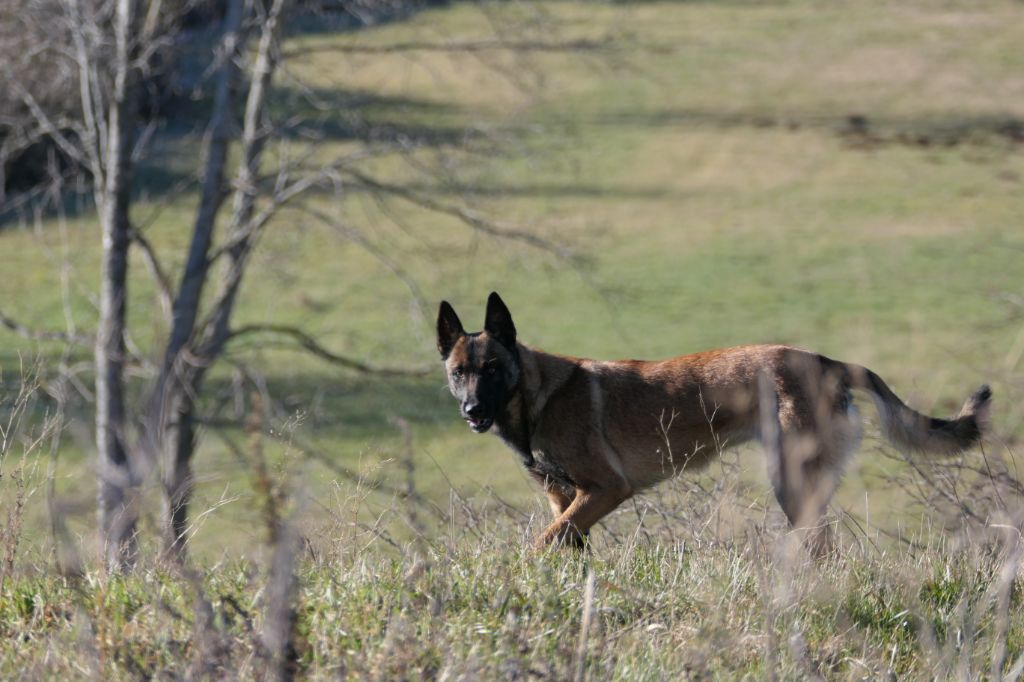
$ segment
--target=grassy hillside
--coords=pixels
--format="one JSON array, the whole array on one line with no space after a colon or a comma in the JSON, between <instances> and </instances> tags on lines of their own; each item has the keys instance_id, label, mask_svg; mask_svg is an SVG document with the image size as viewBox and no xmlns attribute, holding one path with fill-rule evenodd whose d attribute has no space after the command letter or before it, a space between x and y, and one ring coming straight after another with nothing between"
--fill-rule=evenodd
<instances>
[{"instance_id":1,"label":"grassy hillside","mask_svg":"<svg viewBox=\"0 0 1024 682\"><path fill-rule=\"evenodd\" d=\"M400 202L384 205L360 191L313 200L360 229L416 281L428 305L418 308L406 286L368 252L297 211L283 213L270 228L244 289L237 321L299 324L332 350L381 365L437 367L428 377L384 380L353 374L291 350L239 342L231 358L261 369L280 408L263 430L274 472L301 489L307 535L331 544L347 522L362 528L344 565L310 559L303 578L304 664L326 678L341 661L352 677L447 669L488 678L537 660L542 674L561 679L572 671L586 565L520 555L520 532L545 506L498 439L469 434L444 386L431 332L437 300L450 299L468 326L481 325L487 292L500 290L525 342L551 351L602 358L656 358L738 343L783 341L870 366L919 410L949 414L982 381L995 389L996 454L1011 455L1024 423L1024 333L1020 324L1024 245L1024 24L1020 3L986 2L529 3L483 7L457 4L352 33L308 27L290 37L275 112L318 120L331 133L316 150L323 158L356 147L365 130L401 130L418 143L410 160L378 163L377 177L441 200L463 203L507 227L530 231L577 254L571 262L519 242L479 236L456 220ZM591 676L765 675L763 652L778 651L783 678L805 669L790 640L799 629L813 664L841 676L936 671L920 628L900 620L905 610L934 622L940 649L980 671L992 641L991 601L961 607L965 590L988 596L999 561L972 565L961 547L931 546L917 554L893 545L883 530L919 534L928 523L891 479L908 471L882 454L871 432L836 502L880 547L817 573L781 606L757 597L775 578L755 539L764 527L769 546L781 532L755 448L744 450L718 470L755 510L724 524L735 530L678 551L659 528L626 551L609 543L593 561L599 580ZM9 454L3 469L26 471L25 527L17 559L24 576L0 587L1 622L22 622L40 637L22 654L5 649L4 669L91 670L80 660L41 661L43 642L78 642L105 621L119 633L167 628L166 639L139 645L140 669L180 668L189 637L189 584L153 571L114 588L97 581L76 587L33 573L51 559L45 493L48 466L71 535L91 557L90 410L77 399L55 456ZM85 204L65 217L0 227L0 309L31 327L90 329L99 253L95 218ZM237 558L261 559L263 531L249 460L232 452L211 427L202 435L193 547L215 594L236 589L241 603L256 603L254 569ZM198 142L181 125L167 125L142 167L136 216L173 269L180 267L196 197L168 191L194 164ZM134 342L148 355L163 328L145 264L134 259L130 307ZM62 349L30 343L0 328L0 366L9 404L32 357L54 367ZM413 535L395 492L411 485L438 514L424 513L429 546L416 561L394 551ZM512 43L575 44L577 49L414 49L415 44L492 43L496 33ZM983 644L963 655L946 646L952 622L971 618ZM485 526L484 540L465 535L464 506L511 518ZM241 620L230 620L232 666L254 665ZM113 639L98 643L96 663L135 676ZM210 402L231 394L232 368L226 362L212 374ZM929 580L960 585L933 603L922 591ZM78 611L40 605L79 589ZM10 476L0 479L0 498L10 510L17 493ZM415 638L428 642L414 661L396 654ZM171 623L153 589L184 617ZM411 450L394 423L396 416L411 425ZM817 599L816 581L833 584L834 596ZM155 526L155 503L144 510L146 533ZM364 475L358 487L338 467ZM240 426L223 432L244 443ZM734 662L715 650L739 651Z\"/></svg>"}]
</instances>

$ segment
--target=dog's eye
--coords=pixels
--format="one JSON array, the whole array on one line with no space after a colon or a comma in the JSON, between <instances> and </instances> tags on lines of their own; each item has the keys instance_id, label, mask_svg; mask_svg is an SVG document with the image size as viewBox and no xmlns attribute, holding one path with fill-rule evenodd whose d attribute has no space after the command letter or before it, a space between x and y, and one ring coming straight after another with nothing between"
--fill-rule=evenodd
<instances>
[{"instance_id":1,"label":"dog's eye","mask_svg":"<svg viewBox=\"0 0 1024 682\"><path fill-rule=\"evenodd\" d=\"M485 366L484 370L487 375L493 375L497 373L497 365L492 363Z\"/></svg>"},{"instance_id":2,"label":"dog's eye","mask_svg":"<svg viewBox=\"0 0 1024 682\"><path fill-rule=\"evenodd\" d=\"M454 368L451 373L453 378L457 379L461 379L464 374L463 368Z\"/></svg>"}]
</instances>

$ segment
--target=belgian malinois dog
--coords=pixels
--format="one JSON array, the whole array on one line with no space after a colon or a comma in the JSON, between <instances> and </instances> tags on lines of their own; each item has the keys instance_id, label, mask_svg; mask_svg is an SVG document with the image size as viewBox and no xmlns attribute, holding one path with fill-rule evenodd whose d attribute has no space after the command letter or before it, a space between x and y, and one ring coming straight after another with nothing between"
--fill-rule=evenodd
<instances>
[{"instance_id":1,"label":"belgian malinois dog","mask_svg":"<svg viewBox=\"0 0 1024 682\"><path fill-rule=\"evenodd\" d=\"M449 302L441 301L437 325L437 345L446 367L449 386L469 427L479 434L493 429L545 490L555 519L536 541L539 548L558 542L582 548L592 526L632 495L674 475L706 466L724 446L760 438L767 453L769 477L777 499L793 528L808 530L807 540L816 553L830 547L824 515L848 457L858 446L861 434L859 414L851 398L852 388L869 392L878 410L884 435L897 447L910 451L939 455L956 453L978 443L988 418L991 390L983 385L966 402L958 415L950 420L927 417L906 406L872 370L799 349L780 345L750 345L704 352L660 361L598 361L546 353L519 343L510 311L496 293L489 294L483 332L467 333Z\"/></svg>"}]
</instances>

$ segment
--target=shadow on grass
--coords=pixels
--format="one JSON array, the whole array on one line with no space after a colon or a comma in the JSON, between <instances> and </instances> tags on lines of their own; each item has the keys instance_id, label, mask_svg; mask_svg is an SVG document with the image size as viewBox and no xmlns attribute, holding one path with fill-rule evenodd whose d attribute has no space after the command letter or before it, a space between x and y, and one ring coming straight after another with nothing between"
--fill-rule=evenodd
<instances>
[{"instance_id":1,"label":"shadow on grass","mask_svg":"<svg viewBox=\"0 0 1024 682\"><path fill-rule=\"evenodd\" d=\"M281 134L294 141L357 142L366 145L395 142L409 149L459 149L497 159L507 150L510 141L522 140L532 133L522 126L512 123L486 134L468 112L451 105L415 98L385 96L363 90L319 90L308 92L289 87L278 91L271 106L275 120L290 119ZM1024 119L1002 112L967 114L955 112L905 117L881 116L855 112L816 113L665 109L647 112L635 111L598 116L589 122L597 126L658 128L676 126L702 127L722 130L755 129L778 129L795 132L809 130L839 137L850 149L867 149L893 145L913 146L918 148L1024 144ZM423 194L486 198L609 198L661 200L678 198L678 194L663 187L619 187L594 183L464 183L440 181L436 183L404 182L401 188ZM187 166L195 158L200 136L184 133L168 145L169 153L140 166L140 191L158 195L162 188L173 187L195 170ZM566 120L562 126L557 121L549 132L563 139L579 137L579 120Z\"/></svg>"},{"instance_id":2,"label":"shadow on grass","mask_svg":"<svg viewBox=\"0 0 1024 682\"><path fill-rule=\"evenodd\" d=\"M500 149L487 138L454 107L425 100L377 95L366 91L322 91L305 92L289 88L278 88L270 104L272 119L280 124L280 139L316 144L353 142L371 145L392 142L404 148L436 148L478 147L486 143L488 157L500 153ZM202 141L211 106L208 96L197 99L181 96L165 103L160 127L145 157L136 165L133 197L158 202L195 189L202 156ZM13 194L7 210L0 204L0 228L29 219L40 208L44 217L54 217L58 212L52 196L20 203ZM80 190L64 192L60 199L62 212L73 219L96 210L91 195L85 185Z\"/></svg>"},{"instance_id":3,"label":"shadow on grass","mask_svg":"<svg viewBox=\"0 0 1024 682\"><path fill-rule=\"evenodd\" d=\"M426 99L381 94L363 89L300 89L296 87L277 87L270 105L270 115L273 120L283 122L279 133L286 139L373 143L396 141L410 147L455 147L487 139L470 113L455 105Z\"/></svg>"},{"instance_id":4,"label":"shadow on grass","mask_svg":"<svg viewBox=\"0 0 1024 682\"><path fill-rule=\"evenodd\" d=\"M626 112L596 117L591 123L603 126L667 127L676 126L696 126L720 129L740 129L775 128L793 131L808 130L823 130L839 136L854 145L875 145L898 144L917 146L950 146L999 142L1014 144L1024 144L1024 119L1007 112L925 114L907 117L877 115L866 112L802 113L798 112L724 111L701 109L662 109L648 112Z\"/></svg>"}]
</instances>

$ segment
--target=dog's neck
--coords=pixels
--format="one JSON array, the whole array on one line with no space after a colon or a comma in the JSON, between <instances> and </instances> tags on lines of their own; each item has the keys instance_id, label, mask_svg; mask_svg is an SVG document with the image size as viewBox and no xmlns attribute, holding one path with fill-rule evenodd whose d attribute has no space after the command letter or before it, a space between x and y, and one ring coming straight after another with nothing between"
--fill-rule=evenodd
<instances>
[{"instance_id":1,"label":"dog's neck","mask_svg":"<svg viewBox=\"0 0 1024 682\"><path fill-rule=\"evenodd\" d=\"M531 440L538 418L552 395L560 389L574 372L579 369L579 363L574 359L546 353L532 349L522 344L517 344L517 353L519 364L519 380L509 400L501 411L496 415L495 424L499 436L516 453L527 469L534 464Z\"/></svg>"}]
</instances>

